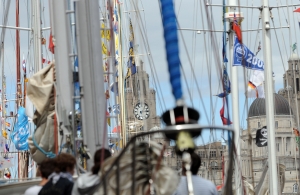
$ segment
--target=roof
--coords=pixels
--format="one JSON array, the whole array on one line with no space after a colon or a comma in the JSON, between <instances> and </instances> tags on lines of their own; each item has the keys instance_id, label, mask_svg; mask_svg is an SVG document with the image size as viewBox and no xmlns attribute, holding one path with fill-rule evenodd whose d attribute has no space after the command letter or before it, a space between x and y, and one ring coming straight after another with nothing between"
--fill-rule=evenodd
<instances>
[{"instance_id":1,"label":"roof","mask_svg":"<svg viewBox=\"0 0 300 195\"><path fill-rule=\"evenodd\" d=\"M274 95L275 97L275 103L274 101L275 107L275 115L290 115L290 107L288 102L284 97L280 95L275 93ZM249 110L248 117L262 116L266 115L265 100L265 98L256 98L251 105ZM293 114L291 110L291 115Z\"/></svg>"}]
</instances>

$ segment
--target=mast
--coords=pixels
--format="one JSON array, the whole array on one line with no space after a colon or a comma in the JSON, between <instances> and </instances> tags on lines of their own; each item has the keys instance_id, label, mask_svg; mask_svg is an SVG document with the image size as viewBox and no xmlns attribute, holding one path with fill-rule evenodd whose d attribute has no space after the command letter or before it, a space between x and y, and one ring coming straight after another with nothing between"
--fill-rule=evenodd
<instances>
[{"instance_id":1,"label":"mast","mask_svg":"<svg viewBox=\"0 0 300 195\"><path fill-rule=\"evenodd\" d=\"M236 148L235 175L235 182L236 194L239 195L242 193L241 186L239 182L241 181L240 174L238 170L239 166L240 152L240 141L239 143L240 135L240 127L239 120L240 122L239 113L239 96L238 83L239 85L238 76L238 67L234 66L232 66L233 62L232 63L233 49L234 39L234 35L233 31L230 31L229 36L229 56L231 71L231 84L232 104L233 125L233 126L235 134L234 144ZM228 1L230 12L236 12L236 8L237 2L236 0L230 0Z\"/></svg>"},{"instance_id":2,"label":"mast","mask_svg":"<svg viewBox=\"0 0 300 195\"><path fill-rule=\"evenodd\" d=\"M278 182L277 171L276 160L275 130L274 132L275 127L274 114L274 93L272 71L271 52L270 29L270 25L269 21L270 17L269 6L269 0L262 0L263 5L262 8L262 19L263 39L264 51L263 49L265 68L264 66L265 80L265 91L266 113L267 124L268 144L268 153L269 175L269 189L270 189L269 193L273 195L278 195L278 186L279 188Z\"/></svg>"},{"instance_id":3,"label":"mast","mask_svg":"<svg viewBox=\"0 0 300 195\"><path fill-rule=\"evenodd\" d=\"M105 131L106 107L104 92L103 69L102 61L101 40L99 34L100 30L99 13L99 5L98 1L91 1L79 0L75 2L76 29L78 48L79 78L80 85L82 116L82 122L83 142L90 154L93 155L97 148L103 147L108 148L107 131ZM93 166L93 161L91 158L87 163L87 168L88 170Z\"/></svg>"}]
</instances>

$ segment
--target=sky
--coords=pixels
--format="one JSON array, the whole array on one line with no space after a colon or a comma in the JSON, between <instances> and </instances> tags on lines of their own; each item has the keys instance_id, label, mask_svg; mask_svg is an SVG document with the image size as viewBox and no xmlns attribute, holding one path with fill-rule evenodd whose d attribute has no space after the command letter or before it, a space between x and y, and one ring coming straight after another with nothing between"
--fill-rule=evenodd
<instances>
[{"instance_id":1,"label":"sky","mask_svg":"<svg viewBox=\"0 0 300 195\"><path fill-rule=\"evenodd\" d=\"M210 24L214 30L223 30L222 15L222 7L208 6L209 13L212 23L208 23L206 12L204 8L206 3L211 4L222 4L222 0L201 1L189 0L174 0L175 10L178 20L179 28L200 29L200 32L194 31L178 30L180 50L180 57L184 72L182 70L182 86L186 104L196 109L200 112L201 118L199 122L202 125L214 124L218 125L222 124L219 114L222 104L222 99L212 96L221 92L220 73L219 75L222 47L222 32L216 32L212 33L218 46L216 49L212 47L211 33L201 31L201 29L209 29ZM160 89L154 84L154 76L151 72L151 68L150 61L145 57L141 57L145 63L145 68L150 77L150 83L151 87L156 89L157 93L157 114L160 115L165 111L174 107L175 102L169 80L169 76L166 59L162 25L160 12L159 1L153 0L142 0L138 1L134 0L120 0L123 12L121 13L123 17L120 24L124 30L124 35L128 34L128 23L129 17L134 21L141 19L146 33L141 33L138 28L139 22L133 23L133 26L139 47L138 52L152 57L157 74L158 82ZM281 27L290 26L290 29L286 28L271 30L272 49L272 64L273 68L276 92L283 87L282 76L287 67L287 60L291 53L291 45L295 43L299 43L299 27L298 22L300 18L300 13L293 13L294 9L300 7L298 0L274 0L269 2L271 6L293 4L296 6L285 8L273 8L272 13L275 27ZM241 24L242 30L251 29L255 30L250 32L243 32L243 43L255 53L259 43L263 44L263 35L261 31L256 30L261 27L261 22L259 23L260 12L257 7L261 6L261 0L253 0L251 1L240 1L240 5L253 6L257 8L241 8L245 18ZM8 99L14 99L15 81L15 30L6 29L4 58L5 66L5 74L7 78L7 85ZM239 91L240 125L243 129L247 128L246 114L247 107L245 95L245 76L251 75L249 70L244 75L244 70L241 66L238 71L239 79ZM33 45L30 39L30 32L26 31L21 31L21 60L24 53L28 67L32 64L32 60ZM25 27L30 27L30 11L29 0L20 0L20 26ZM41 5L42 27L50 27L49 21L48 1L41 0ZM42 32L47 41L43 48L43 57L48 60L53 59L47 48L49 35L49 29ZM15 26L15 1L11 1L9 16L7 25ZM133 5L134 2L138 2L140 18L136 18ZM150 50L144 45L148 44L141 40L143 36L148 40ZM258 58L263 59L263 53L264 45L258 54ZM0 3L0 13L3 13L3 0ZM202 98L201 100L195 81L198 84ZM10 104L8 110L14 110L14 104ZM249 107L254 99L248 99L248 107ZM196 74L196 80L193 79L192 72ZM0 14L0 21L3 21L3 14ZM230 64L228 64L228 71L230 75ZM232 104L229 95L229 106ZM186 75L186 85L183 73ZM300 50L295 50L298 54ZM228 59L232 57L227 55ZM228 23L226 27L228 30Z\"/></svg>"}]
</instances>

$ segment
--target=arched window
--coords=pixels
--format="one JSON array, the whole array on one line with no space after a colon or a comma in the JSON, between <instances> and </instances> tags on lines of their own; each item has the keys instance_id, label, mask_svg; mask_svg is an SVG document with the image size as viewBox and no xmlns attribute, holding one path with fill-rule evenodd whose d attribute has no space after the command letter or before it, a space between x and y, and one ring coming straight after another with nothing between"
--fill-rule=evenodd
<instances>
[{"instance_id":1,"label":"arched window","mask_svg":"<svg viewBox=\"0 0 300 195\"><path fill-rule=\"evenodd\" d=\"M293 186L293 192L298 192L298 184L296 182Z\"/></svg>"}]
</instances>

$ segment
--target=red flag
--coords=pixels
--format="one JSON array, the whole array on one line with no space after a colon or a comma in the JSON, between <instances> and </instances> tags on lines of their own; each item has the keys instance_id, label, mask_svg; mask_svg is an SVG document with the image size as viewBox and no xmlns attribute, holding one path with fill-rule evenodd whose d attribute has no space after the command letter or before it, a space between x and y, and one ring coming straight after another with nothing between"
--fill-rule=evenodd
<instances>
[{"instance_id":1,"label":"red flag","mask_svg":"<svg viewBox=\"0 0 300 195\"><path fill-rule=\"evenodd\" d=\"M237 22L235 12L234 14L234 21L232 25L232 30L235 31L237 37L239 42L242 43L242 33L240 27Z\"/></svg>"},{"instance_id":2,"label":"red flag","mask_svg":"<svg viewBox=\"0 0 300 195\"><path fill-rule=\"evenodd\" d=\"M297 8L297 9L292 12L300 12L300 8Z\"/></svg>"},{"instance_id":3,"label":"red flag","mask_svg":"<svg viewBox=\"0 0 300 195\"><path fill-rule=\"evenodd\" d=\"M51 53L52 52L54 55L54 45L53 40L52 33L50 33L49 42L49 46L48 47Z\"/></svg>"},{"instance_id":4,"label":"red flag","mask_svg":"<svg viewBox=\"0 0 300 195\"><path fill-rule=\"evenodd\" d=\"M223 105L220 111L220 116L223 123L223 125L228 125L233 123L228 119L225 117L224 116L224 105Z\"/></svg>"}]
</instances>

